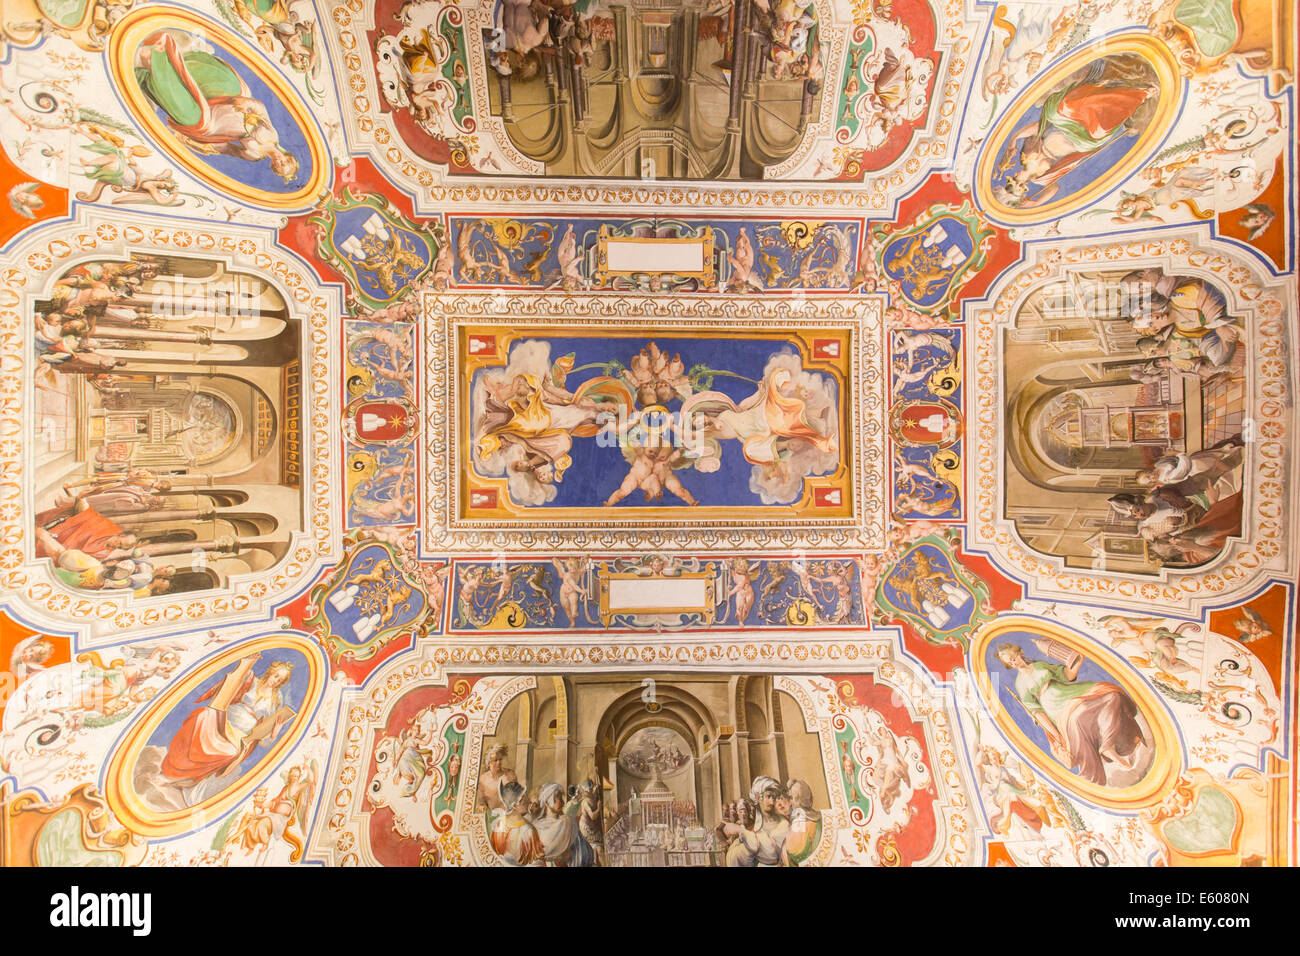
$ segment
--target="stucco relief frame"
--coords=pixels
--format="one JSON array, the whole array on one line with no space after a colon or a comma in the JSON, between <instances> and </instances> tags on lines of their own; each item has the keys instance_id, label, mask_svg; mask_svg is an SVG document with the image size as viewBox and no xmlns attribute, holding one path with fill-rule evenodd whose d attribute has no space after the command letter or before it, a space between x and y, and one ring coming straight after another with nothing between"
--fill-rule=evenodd
<instances>
[{"instance_id":1,"label":"stucco relief frame","mask_svg":"<svg viewBox=\"0 0 1300 956\"><path fill-rule=\"evenodd\" d=\"M735 301L718 295L687 295L674 297L458 293L427 293L424 299L424 354L422 395L426 396L424 550L438 554L587 549L627 551L651 548L700 549L732 548L736 550L842 548L880 550L885 546L886 486L885 426L887 366L883 305L877 297L830 296L807 300L801 307L774 300ZM461 326L506 325L521 334L624 322L640 330L689 333L692 329L767 330L778 326L796 334L802 328L847 329L852 341L851 378L842 397L853 432L845 443L851 465L852 509L850 518L777 518L761 527L752 521L707 519L657 527L614 511L596 520L560 521L542 515L509 521L460 518L459 481L462 454L456 424L461 418L461 371L457 365L456 339Z\"/></svg>"},{"instance_id":2,"label":"stucco relief frame","mask_svg":"<svg viewBox=\"0 0 1300 956\"><path fill-rule=\"evenodd\" d=\"M956 748L956 711L949 692L935 690L913 662L899 656L895 636L883 636L860 642L844 642L855 653L834 655L832 663L790 665L788 658L777 667L774 687L795 699L807 731L818 735L824 769L837 765L832 721L794 675L870 674L876 681L897 691L910 718L922 725L926 746L934 763L936 839L926 863L966 864L978 847L978 822L962 795L972 790L968 767ZM365 788L373 743L394 707L405 695L422 686L447 684L452 674L445 648L428 646L419 662L395 661L383 666L367 684L368 690L355 689L344 698L329 765L339 768L336 786L326 799L335 812L318 816L310 844L326 865L376 864L369 843ZM544 661L557 666L568 656L561 651L558 659L540 655L524 675L519 673L518 663L490 655L461 657L454 671L511 678L492 690L468 730L461 776L465 787L454 825L480 866L499 863L490 845L484 816L478 810L474 786L483 768L483 739L494 734L505 707L521 694L538 687L540 681L569 674L571 667L535 665ZM733 673L734 666L700 665L695 659L639 653L652 647L650 643L624 657L583 667L582 674L681 673L685 678L705 672ZM827 810L837 831L848 826L848 801L835 774L827 774L831 805ZM829 865L837 841L825 839L811 865ZM769 658L756 673L772 673L775 661ZM739 641L719 642L739 648Z\"/></svg>"},{"instance_id":3,"label":"stucco relief frame","mask_svg":"<svg viewBox=\"0 0 1300 956\"><path fill-rule=\"evenodd\" d=\"M261 233L219 224L162 222L151 228L83 205L75 222L56 222L27 234L9 253L9 260L25 266L0 272L0 329L10 344L0 376L0 390L4 395L0 428L10 439L0 443L0 470L14 479L0 483L0 583L34 622L89 624L85 647L166 631L183 621L220 617L225 622L259 618L335 559L342 533L332 491L341 485L336 437L340 428L336 397L328 385L339 373L329 341L330 316L340 314L340 293L323 289L313 275ZM303 369L303 460L313 463L303 477L304 530L293 533L287 556L273 569L236 578L223 588L139 598L122 591L75 592L54 577L46 560L35 557L35 542L27 526L33 511L32 491L22 476L34 473L35 415L33 368L34 303L48 293L58 275L80 263L101 258L127 258L134 253L217 260L228 269L266 276L302 320L301 361Z\"/></svg>"},{"instance_id":4,"label":"stucco relief frame","mask_svg":"<svg viewBox=\"0 0 1300 956\"><path fill-rule=\"evenodd\" d=\"M1294 526L1296 486L1288 477L1295 458L1288 445L1295 437L1294 370L1288 359L1294 348L1286 329L1297 308L1295 285L1269 275L1258 262L1204 236L1192 239L1150 231L1114 242L1082 242L1068 247L1042 242L1030 246L1020 264L1007 272L982 301L965 303L972 353L967 372L974 453L968 459L968 485L973 491L974 506L968 532L970 550L985 552L1004 569L1026 583L1029 597L1104 599L1112 605L1149 611L1153 607L1190 615L1258 590L1268 579L1295 573L1295 557L1285 547ZM1001 372L1003 339L1030 293L1073 269L1139 269L1153 266L1208 280L1227 295L1229 309L1246 324L1248 414L1252 420L1254 467L1244 473L1242 533L1208 563L1189 569L1165 568L1156 576L1066 567L1065 559L1035 551L1018 534L1014 521L1005 517L1005 377Z\"/></svg>"}]
</instances>

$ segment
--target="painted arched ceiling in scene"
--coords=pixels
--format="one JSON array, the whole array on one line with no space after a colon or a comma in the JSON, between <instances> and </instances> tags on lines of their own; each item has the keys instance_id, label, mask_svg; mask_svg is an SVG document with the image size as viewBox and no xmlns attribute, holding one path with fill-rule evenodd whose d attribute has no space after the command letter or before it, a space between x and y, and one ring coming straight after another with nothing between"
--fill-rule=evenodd
<instances>
[{"instance_id":1,"label":"painted arched ceiling in scene","mask_svg":"<svg viewBox=\"0 0 1300 956\"><path fill-rule=\"evenodd\" d=\"M0 576L0 656L8 662L0 720L5 865L1121 865L1291 865L1295 848L1295 6L1287 0L621 0L6 0L0 19Z\"/></svg>"}]
</instances>

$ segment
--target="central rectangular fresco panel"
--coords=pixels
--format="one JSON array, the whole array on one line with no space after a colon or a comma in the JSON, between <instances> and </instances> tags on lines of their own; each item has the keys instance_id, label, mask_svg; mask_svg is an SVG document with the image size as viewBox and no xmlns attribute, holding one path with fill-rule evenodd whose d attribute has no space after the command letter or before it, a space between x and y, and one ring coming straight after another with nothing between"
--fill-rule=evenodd
<instances>
[{"instance_id":1,"label":"central rectangular fresco panel","mask_svg":"<svg viewBox=\"0 0 1300 956\"><path fill-rule=\"evenodd\" d=\"M849 515L851 470L845 454L844 391L849 382L847 330L815 330L811 335L702 333L665 336L650 328L628 332L592 328L563 333L516 333L494 326L460 329L462 402L458 433L467 448L460 516L473 517L478 513L520 516L541 510L577 518L594 508L662 512L690 505L718 515L769 511L839 517Z\"/></svg>"},{"instance_id":2,"label":"central rectangular fresco panel","mask_svg":"<svg viewBox=\"0 0 1300 956\"><path fill-rule=\"evenodd\" d=\"M676 317L635 297L599 305L584 297L510 298L430 296L427 301L429 546L455 551L472 545L522 551L543 542L560 547L597 542L609 547L670 543L758 548L777 540L800 547L879 542L885 505L882 495L884 344L878 304L864 301L809 303L806 318L783 316L780 320L722 314L707 299L683 297Z\"/></svg>"}]
</instances>

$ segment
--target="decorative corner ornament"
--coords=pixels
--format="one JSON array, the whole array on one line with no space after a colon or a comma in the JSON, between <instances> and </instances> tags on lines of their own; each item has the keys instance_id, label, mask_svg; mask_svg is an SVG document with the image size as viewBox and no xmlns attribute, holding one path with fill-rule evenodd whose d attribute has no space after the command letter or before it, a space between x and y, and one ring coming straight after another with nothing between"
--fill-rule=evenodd
<instances>
[{"instance_id":1,"label":"decorative corner ornament","mask_svg":"<svg viewBox=\"0 0 1300 956\"><path fill-rule=\"evenodd\" d=\"M994 234L968 201L959 207L948 204L938 204L930 207L909 226L897 232L888 226L874 230L878 269L896 283L902 296L914 308L924 313L935 314L949 311L962 287L984 266L989 242Z\"/></svg>"},{"instance_id":2,"label":"decorative corner ornament","mask_svg":"<svg viewBox=\"0 0 1300 956\"><path fill-rule=\"evenodd\" d=\"M446 240L441 227L432 223L417 223L400 213L386 197L377 193L364 193L348 187L344 189L342 200L331 194L308 221L318 231L317 252L322 260L346 278L354 313L360 311L357 306L372 310L382 309L402 299L432 272L439 249Z\"/></svg>"}]
</instances>

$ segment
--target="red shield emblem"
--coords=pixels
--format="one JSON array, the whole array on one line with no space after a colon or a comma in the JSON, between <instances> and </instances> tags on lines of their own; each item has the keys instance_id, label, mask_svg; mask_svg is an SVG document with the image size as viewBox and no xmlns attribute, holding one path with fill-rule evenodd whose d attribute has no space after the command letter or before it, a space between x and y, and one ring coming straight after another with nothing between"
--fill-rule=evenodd
<instances>
[{"instance_id":1,"label":"red shield emblem","mask_svg":"<svg viewBox=\"0 0 1300 956\"><path fill-rule=\"evenodd\" d=\"M896 440L910 446L927 445L946 447L959 439L964 431L960 413L956 407L945 401L911 401L896 405L891 411L891 429Z\"/></svg>"},{"instance_id":2,"label":"red shield emblem","mask_svg":"<svg viewBox=\"0 0 1300 956\"><path fill-rule=\"evenodd\" d=\"M402 440L408 435L414 424L412 414L407 406L394 402L374 401L360 404L353 409L352 420L357 438L364 442L377 443L386 443Z\"/></svg>"},{"instance_id":3,"label":"red shield emblem","mask_svg":"<svg viewBox=\"0 0 1300 956\"><path fill-rule=\"evenodd\" d=\"M469 334L467 344L467 351L470 356L495 356L497 351L495 336L474 334Z\"/></svg>"},{"instance_id":4,"label":"red shield emblem","mask_svg":"<svg viewBox=\"0 0 1300 956\"><path fill-rule=\"evenodd\" d=\"M493 489L476 489L470 490L469 501L469 505L470 509L496 509L498 502L497 490Z\"/></svg>"},{"instance_id":5,"label":"red shield emblem","mask_svg":"<svg viewBox=\"0 0 1300 956\"><path fill-rule=\"evenodd\" d=\"M840 488L818 487L813 490L813 498L814 506L820 508L834 508L841 507L846 503L843 492Z\"/></svg>"}]
</instances>

